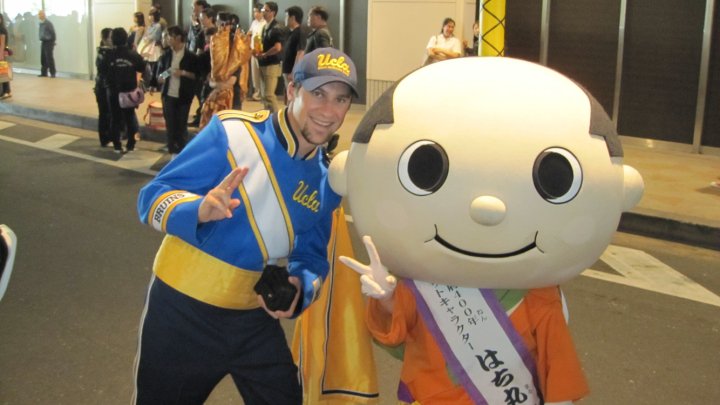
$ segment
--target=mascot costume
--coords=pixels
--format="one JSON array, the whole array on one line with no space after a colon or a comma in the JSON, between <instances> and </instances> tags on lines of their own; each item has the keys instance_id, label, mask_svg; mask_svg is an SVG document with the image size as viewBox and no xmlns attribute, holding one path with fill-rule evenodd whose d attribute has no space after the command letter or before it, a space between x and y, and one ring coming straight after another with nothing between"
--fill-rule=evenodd
<instances>
[{"instance_id":1,"label":"mascot costume","mask_svg":"<svg viewBox=\"0 0 720 405\"><path fill-rule=\"evenodd\" d=\"M339 259L361 274L361 289L368 298L366 322L375 340L402 353L403 364L398 399L423 404L568 404L587 395L589 391L563 313L563 301L558 285L573 278L595 262L610 243L622 213L637 204L644 190L640 173L622 163L623 151L613 124L598 102L584 89L561 74L540 65L508 58L474 57L444 61L414 71L396 83L371 107L354 134L351 148L333 158L329 180L334 190L347 198L349 211L371 257L368 266L345 256Z\"/></svg>"}]
</instances>

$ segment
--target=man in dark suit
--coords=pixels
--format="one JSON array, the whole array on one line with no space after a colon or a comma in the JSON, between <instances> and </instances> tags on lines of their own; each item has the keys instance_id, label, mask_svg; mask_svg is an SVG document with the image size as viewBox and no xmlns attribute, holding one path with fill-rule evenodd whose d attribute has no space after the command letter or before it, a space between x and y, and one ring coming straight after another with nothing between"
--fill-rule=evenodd
<instances>
[{"instance_id":1,"label":"man in dark suit","mask_svg":"<svg viewBox=\"0 0 720 405\"><path fill-rule=\"evenodd\" d=\"M168 151L173 157L181 151L188 141L187 124L190 107L195 93L195 82L197 75L198 64L196 55L186 50L185 43L185 34L179 26L172 26L167 29L167 40L168 48L159 60L158 67L159 76L158 81L162 86L162 92L163 114L166 126Z\"/></svg>"}]
</instances>

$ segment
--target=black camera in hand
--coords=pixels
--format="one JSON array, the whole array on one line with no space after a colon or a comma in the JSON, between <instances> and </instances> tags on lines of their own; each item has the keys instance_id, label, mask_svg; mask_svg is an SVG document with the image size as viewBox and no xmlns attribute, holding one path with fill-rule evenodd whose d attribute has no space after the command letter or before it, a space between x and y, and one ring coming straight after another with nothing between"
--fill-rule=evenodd
<instances>
[{"instance_id":1,"label":"black camera in hand","mask_svg":"<svg viewBox=\"0 0 720 405\"><path fill-rule=\"evenodd\" d=\"M260 278L254 287L254 291L258 294L262 296L267 308L271 311L287 311L291 306L297 292L296 286L289 282L288 278L290 275L285 266L268 265L264 268Z\"/></svg>"}]
</instances>

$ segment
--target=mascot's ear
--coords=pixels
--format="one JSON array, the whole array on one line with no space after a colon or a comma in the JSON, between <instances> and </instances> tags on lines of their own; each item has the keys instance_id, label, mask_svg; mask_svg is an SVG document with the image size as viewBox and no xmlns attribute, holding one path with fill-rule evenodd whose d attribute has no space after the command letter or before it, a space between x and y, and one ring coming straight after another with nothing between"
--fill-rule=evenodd
<instances>
[{"instance_id":1,"label":"mascot's ear","mask_svg":"<svg viewBox=\"0 0 720 405\"><path fill-rule=\"evenodd\" d=\"M347 180L345 166L346 168L346 162L348 155L348 151L346 150L339 153L332 158L329 168L328 176L330 185L333 190L334 191L341 196L345 197L347 194Z\"/></svg>"},{"instance_id":2,"label":"mascot's ear","mask_svg":"<svg viewBox=\"0 0 720 405\"><path fill-rule=\"evenodd\" d=\"M639 172L631 166L623 165L624 175L624 189L623 212L628 212L639 202L642 197L644 190L644 182Z\"/></svg>"}]
</instances>

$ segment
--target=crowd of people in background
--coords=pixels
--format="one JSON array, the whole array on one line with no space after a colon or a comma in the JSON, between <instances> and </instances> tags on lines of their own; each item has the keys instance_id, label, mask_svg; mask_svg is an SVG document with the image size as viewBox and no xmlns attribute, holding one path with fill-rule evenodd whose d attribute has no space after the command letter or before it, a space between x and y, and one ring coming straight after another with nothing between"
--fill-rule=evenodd
<instances>
[{"instance_id":1,"label":"crowd of people in background","mask_svg":"<svg viewBox=\"0 0 720 405\"><path fill-rule=\"evenodd\" d=\"M132 25L128 28L104 28L101 32L101 42L97 50L97 72L94 91L98 107L98 136L102 146L112 146L117 153L133 152L135 143L140 139L140 127L134 107L121 107L117 100L118 94L139 88L150 93L160 91L167 135L167 151L174 156L184 147L189 138L188 127L201 127L208 122L208 116L221 107L241 109L244 100L260 101L265 109L275 112L282 108L277 94L290 84L293 67L308 53L318 48L335 47L328 24L329 12L321 6L312 6L305 15L301 7L292 5L281 11L276 1L258 3L253 6L253 18L246 30L240 26L240 18L235 14L220 12L205 0L194 0L189 25L168 27L159 4L152 4L147 12L137 11L132 16ZM433 35L427 43L425 64L441 60L478 54L479 26L476 21L473 27L473 43L461 42L454 34L455 20L446 18L438 35ZM223 30L228 32L228 53L235 40L240 40L249 51L249 59L220 82L212 77L213 55L210 48L212 36ZM56 71L53 54L56 38L52 24L42 11L38 12L41 68L40 76L55 77ZM218 86L232 86L231 105L216 103L210 108L205 108L205 122L201 123L205 102ZM4 49L17 30L8 31L3 18L0 25L0 49ZM0 99L11 97L10 82L4 82L0 94ZM124 43L116 43L110 38L120 38L122 29L125 39ZM196 98L197 106L191 117L190 107ZM8 56L6 52L0 52L0 62ZM124 148L119 142L124 139L128 140ZM108 62L111 57L118 60Z\"/></svg>"},{"instance_id":2,"label":"crowd of people in background","mask_svg":"<svg viewBox=\"0 0 720 405\"><path fill-rule=\"evenodd\" d=\"M101 33L102 39L97 51L95 93L99 113L98 134L101 146L112 146L117 153L132 152L139 137L139 126L134 107L121 107L118 102L119 93L127 93L139 88L147 92L160 91L167 136L167 149L173 158L183 149L189 138L188 128L206 126L210 115L223 108L241 109L243 100L261 101L264 108L274 113L281 109L277 94L280 87L288 88L293 68L305 54L322 47L333 47L333 40L327 22L330 14L321 6L310 8L305 21L302 7L290 6L281 12L275 1L255 4L253 8L253 19L246 30L240 26L238 15L217 11L206 0L195 0L188 26L168 26L162 15L162 7L154 3L146 13L139 11L132 15L133 23L129 28L104 28ZM221 78L213 67L221 63L220 58L233 69ZM219 35L217 42L224 41L222 46L210 47L214 35ZM222 102L218 102L218 92L231 88L231 94L223 93ZM239 60L229 61L223 52L230 53L234 48L233 57ZM196 98L198 106L191 115L190 107ZM128 140L124 148L121 143L123 139Z\"/></svg>"},{"instance_id":3,"label":"crowd of people in background","mask_svg":"<svg viewBox=\"0 0 720 405\"><path fill-rule=\"evenodd\" d=\"M126 41L119 45L105 38L98 50L98 75L95 92L100 117L98 133L102 147L111 145L120 153L132 151L139 136L139 127L134 108L123 108L117 103L118 92L127 92L138 86L147 91L160 91L166 130L167 150L173 158L183 149L189 139L188 127L202 128L217 111L228 108L241 109L243 100L260 101L265 109L275 113L282 108L277 95L279 87L287 88L290 84L294 67L307 54L318 48L335 47L328 24L329 13L323 6L314 6L305 14L300 6L292 5L281 11L275 1L254 4L253 19L246 30L240 27L238 15L218 11L205 0L195 0L188 26L167 26L159 4L153 4L146 14L139 12L134 13L132 26L126 31L122 28L104 29L103 34L125 32ZM431 37L426 48L426 64L441 60L478 54L479 28L477 21L473 27L473 43L462 42L454 35L455 21L446 17L439 34ZM122 63L108 63L107 58L119 58L119 53L127 60ZM125 79L118 79L119 67L123 63ZM190 108L196 98L198 107L191 115ZM210 46L214 35L219 35L214 49ZM222 70L220 64L231 67L231 71ZM120 143L121 139L128 139L124 149Z\"/></svg>"}]
</instances>

